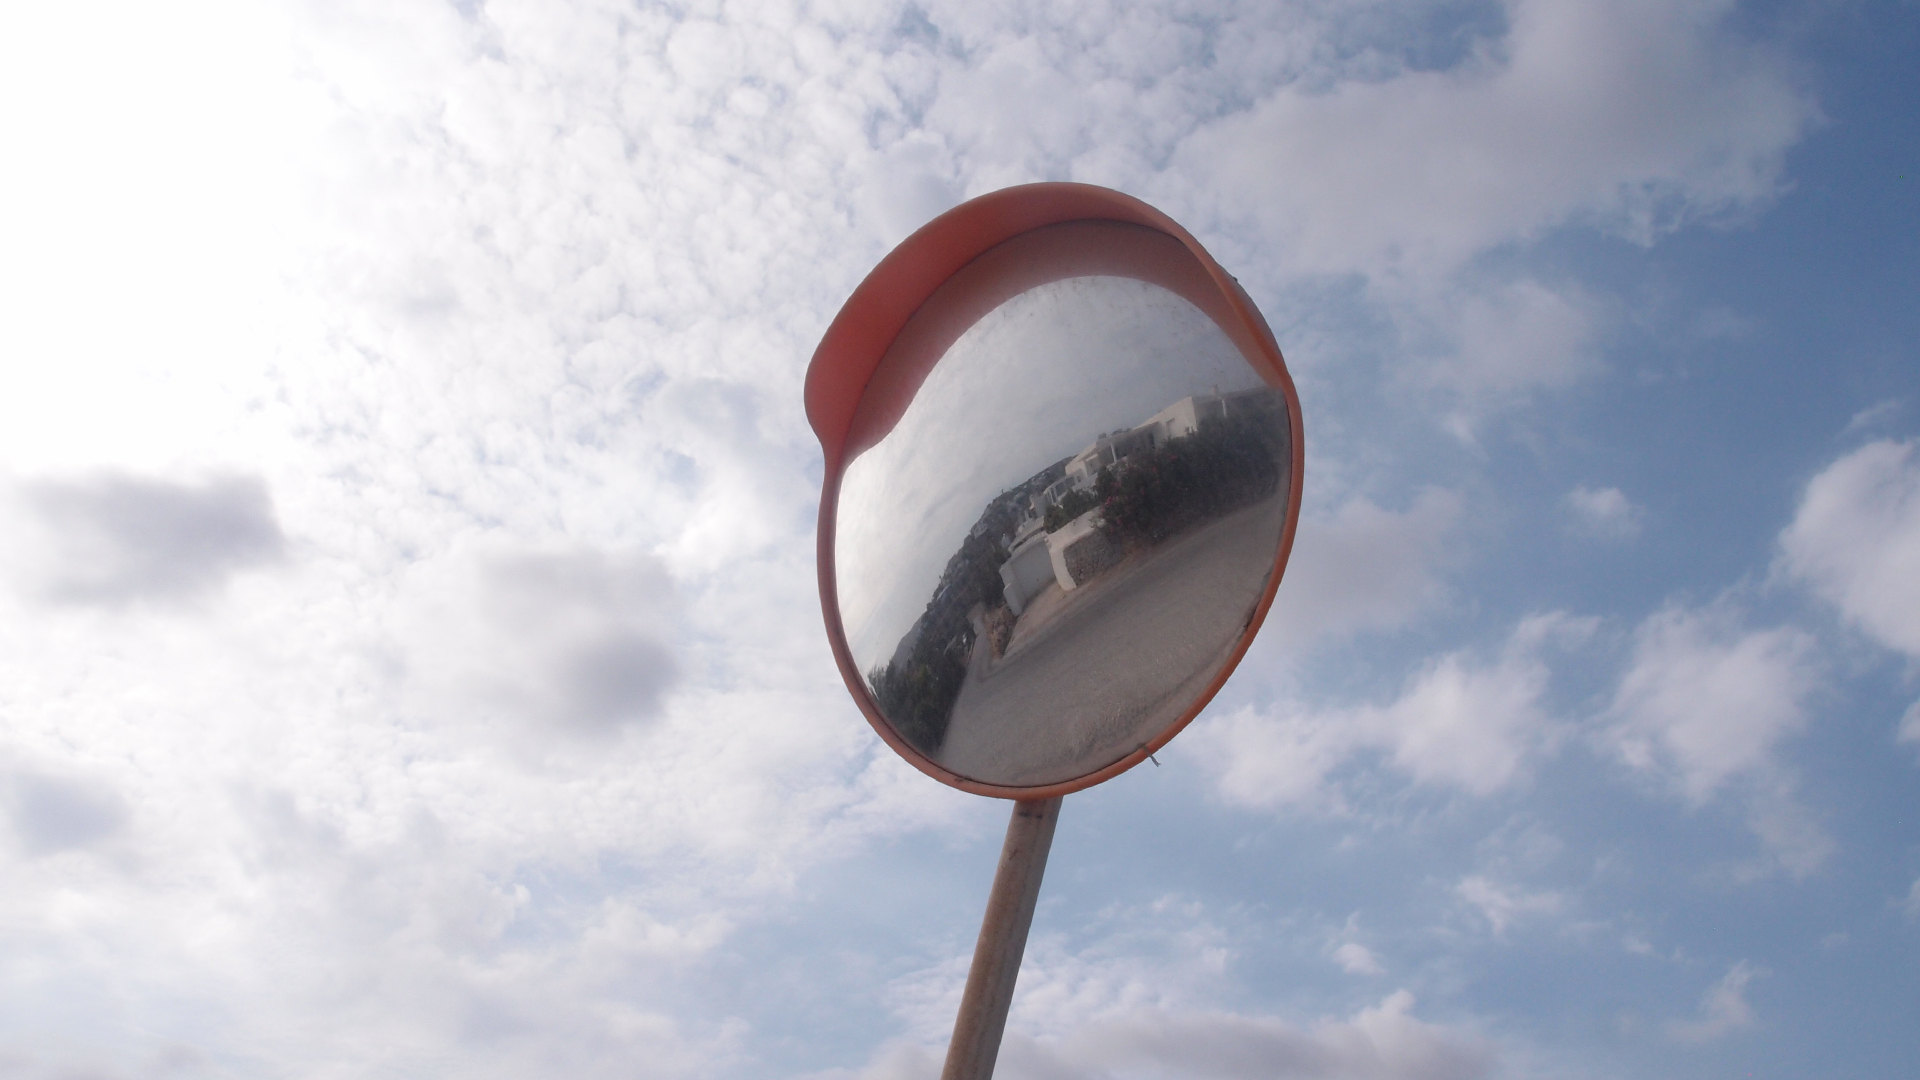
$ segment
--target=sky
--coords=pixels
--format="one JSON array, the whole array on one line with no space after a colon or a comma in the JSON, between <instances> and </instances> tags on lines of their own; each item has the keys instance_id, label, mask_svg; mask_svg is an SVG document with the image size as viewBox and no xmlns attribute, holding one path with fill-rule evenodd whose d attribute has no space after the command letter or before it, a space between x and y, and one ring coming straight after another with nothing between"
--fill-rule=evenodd
<instances>
[{"instance_id":1,"label":"sky","mask_svg":"<svg viewBox=\"0 0 1920 1080\"><path fill-rule=\"evenodd\" d=\"M1079 277L1044 284L1008 299L962 333L945 352L886 437L848 463L836 513L835 555L838 595L852 656L861 672L885 662L926 609L950 560L991 501L1111 432L1136 426L1178 400L1194 395L1265 385L1224 332L1201 309L1158 285L1119 277Z\"/></svg>"},{"instance_id":2,"label":"sky","mask_svg":"<svg viewBox=\"0 0 1920 1080\"><path fill-rule=\"evenodd\" d=\"M1293 559L1263 632L1211 707L1151 764L1066 799L1000 1061L1004 1078L1907 1077L1920 1046L1920 328L1919 7L1902 0L1627 0L660 4L256 2L26 6L0 41L0 303L0 1073L17 1078L580 1076L907 1080L936 1077L1009 807L939 786L892 756L847 698L822 633L812 546L822 460L801 408L805 363L840 303L895 242L961 199L1031 180L1081 180L1125 190L1178 219L1243 283L1274 329L1302 394L1306 500Z\"/></svg>"}]
</instances>

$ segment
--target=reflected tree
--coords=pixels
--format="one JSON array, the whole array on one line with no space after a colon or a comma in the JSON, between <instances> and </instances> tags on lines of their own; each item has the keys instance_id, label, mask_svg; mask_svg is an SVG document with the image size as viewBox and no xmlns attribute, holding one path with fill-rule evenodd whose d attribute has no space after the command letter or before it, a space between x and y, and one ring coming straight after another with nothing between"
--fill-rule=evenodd
<instances>
[{"instance_id":1,"label":"reflected tree","mask_svg":"<svg viewBox=\"0 0 1920 1080\"><path fill-rule=\"evenodd\" d=\"M1278 487L1287 434L1278 395L1252 395L1238 412L1204 418L1194 432L1132 455L1112 469L1102 469L1093 491L1101 510L1101 527L1112 542L1129 548L1156 544L1176 534L1273 495Z\"/></svg>"}]
</instances>

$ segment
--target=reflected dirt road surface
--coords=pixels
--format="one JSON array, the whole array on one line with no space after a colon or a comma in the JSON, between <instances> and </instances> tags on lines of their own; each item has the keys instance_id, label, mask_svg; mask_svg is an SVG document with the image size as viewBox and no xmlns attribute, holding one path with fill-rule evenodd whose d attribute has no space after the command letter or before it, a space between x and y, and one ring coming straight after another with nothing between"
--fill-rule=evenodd
<instances>
[{"instance_id":1,"label":"reflected dirt road surface","mask_svg":"<svg viewBox=\"0 0 1920 1080\"><path fill-rule=\"evenodd\" d=\"M1154 738L1193 701L1233 649L1271 569L1287 501L1282 493L1231 514L1164 545L1131 558L1078 589L1036 605L1029 614L1046 616L1045 626L1019 626L1004 658L992 660L984 635L976 645L937 762L963 776L1007 786L1033 786L1072 779L1114 762Z\"/></svg>"}]
</instances>

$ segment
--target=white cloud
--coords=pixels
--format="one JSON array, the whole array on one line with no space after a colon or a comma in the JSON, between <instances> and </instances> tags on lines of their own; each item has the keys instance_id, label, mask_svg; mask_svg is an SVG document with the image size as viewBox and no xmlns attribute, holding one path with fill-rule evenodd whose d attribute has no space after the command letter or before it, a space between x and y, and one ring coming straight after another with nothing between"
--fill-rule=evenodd
<instances>
[{"instance_id":1,"label":"white cloud","mask_svg":"<svg viewBox=\"0 0 1920 1080\"><path fill-rule=\"evenodd\" d=\"M1778 191L1782 156L1812 121L1815 111L1778 59L1720 32L1716 23L1732 4L1599 3L1570 0L1516 0L1506 5L1506 38L1482 44L1464 64L1442 71L1396 70L1384 78L1347 80L1328 87L1304 80L1282 86L1244 113L1227 117L1189 138L1181 149L1227 192L1235 213L1256 220L1285 265L1323 274L1447 268L1498 244L1529 238L1565 221L1585 219L1643 242L1691 217L1762 204Z\"/></svg>"},{"instance_id":2,"label":"white cloud","mask_svg":"<svg viewBox=\"0 0 1920 1080\"><path fill-rule=\"evenodd\" d=\"M807 1075L801 1080L936 1080L941 1074L944 1061L944 1048L938 1049L905 1040L893 1040L883 1045L865 1065L857 1069L832 1069Z\"/></svg>"},{"instance_id":3,"label":"white cloud","mask_svg":"<svg viewBox=\"0 0 1920 1080\"><path fill-rule=\"evenodd\" d=\"M1453 784L1475 795L1487 795L1518 779L1528 758L1544 747L1551 732L1541 703L1550 672L1537 657L1530 641L1514 642L1493 667L1470 667L1459 653L1446 656L1422 672L1400 698L1384 710L1363 720L1390 740L1393 763L1417 781L1439 786Z\"/></svg>"},{"instance_id":4,"label":"white cloud","mask_svg":"<svg viewBox=\"0 0 1920 1080\"><path fill-rule=\"evenodd\" d=\"M1900 905L1901 909L1908 918L1920 919L1920 878L1916 878Z\"/></svg>"},{"instance_id":5,"label":"white cloud","mask_svg":"<svg viewBox=\"0 0 1920 1080\"><path fill-rule=\"evenodd\" d=\"M1543 704L1551 673L1539 654L1552 643L1581 640L1592 631L1593 622L1554 614L1523 619L1493 662L1477 662L1464 652L1449 653L1431 660L1409 679L1400 696L1388 704L1325 709L1296 706L1259 710L1247 708L1198 724L1181 739L1184 748L1196 753L1214 773L1219 794L1231 803L1248 806L1278 806L1339 800L1327 787L1328 776L1356 757L1376 755L1417 784L1487 796L1523 779L1531 762L1554 747L1560 731Z\"/></svg>"},{"instance_id":6,"label":"white cloud","mask_svg":"<svg viewBox=\"0 0 1920 1080\"><path fill-rule=\"evenodd\" d=\"M1913 443L1879 440L1838 459L1810 481L1792 523L1780 535L1784 569L1837 608L1847 620L1887 647L1920 658L1920 461L1914 460Z\"/></svg>"},{"instance_id":7,"label":"white cloud","mask_svg":"<svg viewBox=\"0 0 1920 1080\"><path fill-rule=\"evenodd\" d=\"M1199 758L1212 775L1217 793L1230 804L1252 807L1275 807L1337 803L1337 794L1325 789L1329 775L1356 751L1354 736L1341 726L1339 715L1317 715L1306 711L1276 710L1259 711L1247 706L1236 711L1206 718L1189 728L1176 745Z\"/></svg>"},{"instance_id":8,"label":"white cloud","mask_svg":"<svg viewBox=\"0 0 1920 1080\"><path fill-rule=\"evenodd\" d=\"M502 627L511 626L523 636L516 651L523 655L544 648L563 648L539 679L560 695L559 707L550 718L592 724L647 717L660 711L660 698L679 674L657 627L670 620L675 603L672 586L658 566L643 558L609 559L597 552L567 552L493 559L485 568L483 591L490 616ZM494 656L490 665L497 671L507 657Z\"/></svg>"},{"instance_id":9,"label":"white cloud","mask_svg":"<svg viewBox=\"0 0 1920 1080\"><path fill-rule=\"evenodd\" d=\"M1765 846L1773 866L1744 869L1741 874L1747 878L1776 867L1797 878L1804 877L1820 868L1836 848L1835 841L1821 824L1820 815L1797 798L1796 786L1789 778L1775 777L1752 795L1747 808L1748 824Z\"/></svg>"},{"instance_id":10,"label":"white cloud","mask_svg":"<svg viewBox=\"0 0 1920 1080\"><path fill-rule=\"evenodd\" d=\"M871 219L875 231L890 243L897 243L934 217L960 202L962 197L952 156L940 139L924 131L915 131L872 155L866 163L856 202L862 215Z\"/></svg>"},{"instance_id":11,"label":"white cloud","mask_svg":"<svg viewBox=\"0 0 1920 1080\"><path fill-rule=\"evenodd\" d=\"M1008 1027L1039 1039L1133 1010L1176 1010L1210 1000L1236 961L1230 933L1215 922L1203 904L1184 895L1165 895L1147 903L1111 905L1102 910L1093 925L1080 928L1074 939L1098 931L1101 946L1081 947L1059 932L1037 934L1026 949ZM957 954L937 964L895 980L889 988L894 1010L923 1041L944 1040L950 1031L967 974L970 956Z\"/></svg>"},{"instance_id":12,"label":"white cloud","mask_svg":"<svg viewBox=\"0 0 1920 1080\"><path fill-rule=\"evenodd\" d=\"M1844 430L1848 434L1873 429L1889 422L1900 414L1905 409L1904 401L1896 398L1882 401L1858 411L1850 419Z\"/></svg>"},{"instance_id":13,"label":"white cloud","mask_svg":"<svg viewBox=\"0 0 1920 1080\"><path fill-rule=\"evenodd\" d=\"M568 900L564 873L518 875L492 838L417 805L394 822L397 834L384 840L353 836L333 813L305 810L283 792L233 790L220 783L218 814L197 821L196 808L146 795L138 854L121 859L115 874L77 875L46 859L10 867L6 919L28 931L7 935L16 974L8 1013L58 1004L48 1019L75 1010L93 1015L164 1001L162 1024L100 1024L87 1043L103 1060L138 1060L170 1042L201 1046L251 1073L298 1060L356 1073L444 1055L448 1046L485 1047L472 1064L475 1075L510 1077L554 1066L591 1074L641 1063L644 1076L688 1075L731 1058L739 1032L722 1017L685 1021L675 1015L674 983L726 936L726 921L653 895Z\"/></svg>"},{"instance_id":14,"label":"white cloud","mask_svg":"<svg viewBox=\"0 0 1920 1080\"><path fill-rule=\"evenodd\" d=\"M1447 546L1463 514L1462 500L1453 492L1431 488L1420 493L1404 511L1386 510L1361 497L1352 498L1330 514L1302 518L1286 572L1261 638L1292 652L1314 643L1329 643L1361 631L1399 629L1435 603L1442 595L1441 571Z\"/></svg>"},{"instance_id":15,"label":"white cloud","mask_svg":"<svg viewBox=\"0 0 1920 1080\"><path fill-rule=\"evenodd\" d=\"M1470 394L1512 394L1536 386L1564 386L1579 377L1594 362L1590 354L1591 320L1580 308L1580 300L1531 280L1522 280L1468 300L1460 316L1460 363L1450 370L1435 373L1435 378Z\"/></svg>"},{"instance_id":16,"label":"white cloud","mask_svg":"<svg viewBox=\"0 0 1920 1080\"><path fill-rule=\"evenodd\" d=\"M1238 1080L1278 1076L1367 1080L1462 1080L1494 1074L1497 1058L1494 1048L1472 1034L1421 1021L1412 1016L1413 995L1402 989L1344 1019L1329 1019L1304 1027L1268 1017L1142 1010L1120 1013L1043 1041L1015 1035L1001 1051L1009 1080L1058 1076L1148 1077L1172 1074Z\"/></svg>"},{"instance_id":17,"label":"white cloud","mask_svg":"<svg viewBox=\"0 0 1920 1080\"><path fill-rule=\"evenodd\" d=\"M1594 345L1599 333L1591 301L1570 288L1553 289L1531 279L1492 286L1456 287L1437 299L1420 298L1402 321L1437 337L1438 355L1425 361L1414 373L1421 391L1437 388L1449 394L1450 405L1442 424L1457 437L1472 443L1482 416L1527 402L1535 393L1564 389L1600 369Z\"/></svg>"},{"instance_id":18,"label":"white cloud","mask_svg":"<svg viewBox=\"0 0 1920 1080\"><path fill-rule=\"evenodd\" d=\"M1616 487L1594 489L1581 486L1572 489L1564 500L1573 517L1573 529L1580 534L1602 539L1619 540L1630 539L1640 534L1642 511Z\"/></svg>"},{"instance_id":19,"label":"white cloud","mask_svg":"<svg viewBox=\"0 0 1920 1080\"><path fill-rule=\"evenodd\" d=\"M1691 1021L1676 1021L1668 1025L1669 1036L1677 1042L1699 1044L1714 1041L1735 1031L1755 1027L1754 1013L1745 996L1748 984L1756 978L1766 974L1765 970L1754 967L1741 960L1720 980L1703 995L1699 1018Z\"/></svg>"},{"instance_id":20,"label":"white cloud","mask_svg":"<svg viewBox=\"0 0 1920 1080\"><path fill-rule=\"evenodd\" d=\"M1728 612L1669 608L1649 617L1638 629L1632 660L1618 687L1610 710L1613 721L1609 734L1616 750L1632 766L1667 776L1688 800L1698 804L1735 778L1772 769L1774 747L1806 726L1803 701L1819 682L1813 638L1790 626L1753 632L1738 625Z\"/></svg>"},{"instance_id":21,"label":"white cloud","mask_svg":"<svg viewBox=\"0 0 1920 1080\"><path fill-rule=\"evenodd\" d=\"M1235 1080L1278 1076L1367 1080L1463 1080L1496 1074L1499 1062L1497 1048L1471 1030L1425 1022L1411 1015L1415 997L1403 988L1345 1018L1298 1025L1276 1017L1117 1002L1110 992L1095 995L1105 1006L1075 1019L1052 1017L1036 1025L1017 1000L996 1064L995 1075L1015 1080L1059 1078L1194 1076ZM902 1080L938 1076L938 1056L929 1046L897 1041L882 1047L865 1068L818 1073L818 1080Z\"/></svg>"},{"instance_id":22,"label":"white cloud","mask_svg":"<svg viewBox=\"0 0 1920 1080\"><path fill-rule=\"evenodd\" d=\"M611 553L576 547L570 550L463 553L421 571L429 594L420 600L406 633L412 662L425 689L443 696L445 713L471 715L484 722L507 717L527 734L605 738L630 725L656 720L662 713L663 697L681 677L671 644L680 608L673 583L658 560L637 552Z\"/></svg>"},{"instance_id":23,"label":"white cloud","mask_svg":"<svg viewBox=\"0 0 1920 1080\"><path fill-rule=\"evenodd\" d=\"M194 483L108 473L72 479L31 481L10 492L19 509L13 533L15 570L22 591L54 603L117 606L144 600L177 605L215 595L235 572L282 561L286 546L267 487L258 476L221 476Z\"/></svg>"},{"instance_id":24,"label":"white cloud","mask_svg":"<svg viewBox=\"0 0 1920 1080\"><path fill-rule=\"evenodd\" d=\"M1814 871L1832 851L1833 844L1812 814L1795 799L1793 774L1775 758L1776 747L1808 725L1805 701L1823 681L1813 637L1793 627L1747 630L1727 608L1696 610L1672 607L1650 616L1638 629L1632 659L1615 692L1604 739L1630 766L1661 778L1696 807L1728 789L1746 802L1749 824L1781 867L1798 877Z\"/></svg>"},{"instance_id":25,"label":"white cloud","mask_svg":"<svg viewBox=\"0 0 1920 1080\"><path fill-rule=\"evenodd\" d=\"M1459 63L1431 71L1398 61L1389 45L1354 52L1350 67L1299 61L1291 50L1279 49L1273 65L1288 73L1245 109L1231 110L1182 138L1163 187L1235 258L1243 249L1274 285L1354 274L1399 334L1402 382L1442 396L1435 420L1465 442L1474 443L1486 418L1597 372L1605 306L1572 284L1550 285L1521 270L1498 276L1472 264L1488 252L1533 241L1564 227L1592 227L1646 244L1689 221L1742 216L1768 204L1780 190L1784 155L1817 119L1815 106L1783 59L1722 29L1733 0L1691 3L1506 0L1503 34L1472 39Z\"/></svg>"},{"instance_id":26,"label":"white cloud","mask_svg":"<svg viewBox=\"0 0 1920 1080\"><path fill-rule=\"evenodd\" d=\"M1384 974L1385 970L1374 953L1366 947L1356 942L1348 941L1340 944L1333 951L1333 959L1348 974L1372 975Z\"/></svg>"},{"instance_id":27,"label":"white cloud","mask_svg":"<svg viewBox=\"0 0 1920 1080\"><path fill-rule=\"evenodd\" d=\"M0 461L35 474L115 468L167 472L183 465L260 468L245 455L259 449L250 412L262 409L260 372L270 362L289 311L280 271L305 224L299 218L300 161L312 151L313 104L293 76L292 19L286 5L209 0L164 11L135 3L106 4L87 13L53 9L20 13L15 34L0 46L0 125L12 133L15 167L0 182L0 229L7 237L7 258L0 261L0 287L8 297L8 393L0 398Z\"/></svg>"},{"instance_id":28,"label":"white cloud","mask_svg":"<svg viewBox=\"0 0 1920 1080\"><path fill-rule=\"evenodd\" d=\"M1480 875L1472 875L1462 880L1455 888L1456 895L1471 905L1485 918L1496 937L1503 935L1508 927L1518 920L1528 916L1558 912L1563 904L1563 898L1555 892L1527 893L1501 886Z\"/></svg>"},{"instance_id":29,"label":"white cloud","mask_svg":"<svg viewBox=\"0 0 1920 1080\"><path fill-rule=\"evenodd\" d=\"M28 767L0 767L0 808L4 809L17 839L24 851L35 856L92 847L122 833L128 824L130 810L120 793L108 782L83 776L55 775Z\"/></svg>"},{"instance_id":30,"label":"white cloud","mask_svg":"<svg viewBox=\"0 0 1920 1080\"><path fill-rule=\"evenodd\" d=\"M1359 921L1359 912L1350 913L1340 929L1328 935L1326 946L1329 957L1347 974L1376 976L1385 974L1385 968L1378 955L1359 940L1363 936Z\"/></svg>"}]
</instances>

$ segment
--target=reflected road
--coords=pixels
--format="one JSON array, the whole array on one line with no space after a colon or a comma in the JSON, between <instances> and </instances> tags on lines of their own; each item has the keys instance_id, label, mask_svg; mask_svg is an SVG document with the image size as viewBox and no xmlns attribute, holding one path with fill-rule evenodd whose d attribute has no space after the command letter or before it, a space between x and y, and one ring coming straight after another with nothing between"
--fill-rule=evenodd
<instances>
[{"instance_id":1,"label":"reflected road","mask_svg":"<svg viewBox=\"0 0 1920 1080\"><path fill-rule=\"evenodd\" d=\"M1030 786L1072 779L1109 764L1148 742L1184 710L1218 670L1237 641L1272 567L1286 500L1280 494L1197 529L1154 550L1133 557L1066 596L1050 624L1017 638L1005 657L993 662L984 635L979 639L937 762L959 774L1010 786Z\"/></svg>"}]
</instances>

